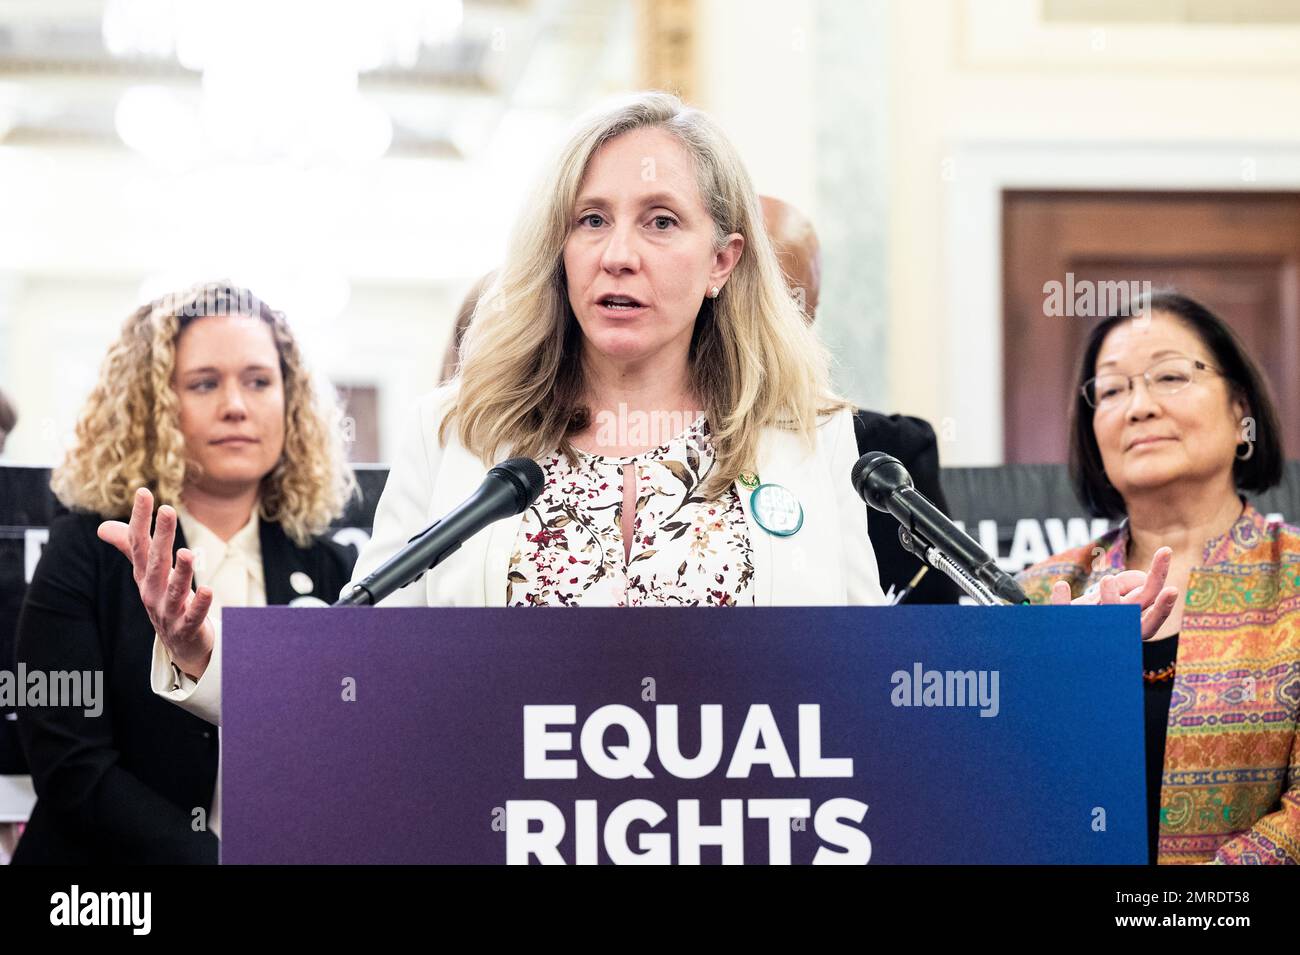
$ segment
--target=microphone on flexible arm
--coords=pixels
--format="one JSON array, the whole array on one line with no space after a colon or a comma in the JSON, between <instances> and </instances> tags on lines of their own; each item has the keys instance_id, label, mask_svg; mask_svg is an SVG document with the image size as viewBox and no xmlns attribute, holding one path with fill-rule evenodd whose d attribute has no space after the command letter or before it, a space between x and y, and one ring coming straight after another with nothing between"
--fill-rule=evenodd
<instances>
[{"instance_id":1,"label":"microphone on flexible arm","mask_svg":"<svg viewBox=\"0 0 1300 955\"><path fill-rule=\"evenodd\" d=\"M468 539L495 521L521 513L539 497L546 483L541 467L531 458L518 457L506 460L492 468L479 488L461 505L416 535L395 555L360 582L347 594L334 603L334 607L374 605L395 591L413 582L447 558Z\"/></svg>"},{"instance_id":2,"label":"microphone on flexible arm","mask_svg":"<svg viewBox=\"0 0 1300 955\"><path fill-rule=\"evenodd\" d=\"M915 488L910 475L900 461L884 452L874 451L861 456L852 469L851 480L856 491L870 507L893 515L900 523L899 536L902 546L948 576L981 605L1028 604L1028 598L1010 575L998 568L995 562L973 539L963 532L930 501Z\"/></svg>"}]
</instances>

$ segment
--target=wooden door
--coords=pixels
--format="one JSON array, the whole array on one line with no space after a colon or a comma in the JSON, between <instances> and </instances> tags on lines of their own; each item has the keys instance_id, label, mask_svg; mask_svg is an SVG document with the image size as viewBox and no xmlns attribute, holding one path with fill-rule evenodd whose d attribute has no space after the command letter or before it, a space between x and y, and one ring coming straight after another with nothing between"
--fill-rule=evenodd
<instances>
[{"instance_id":1,"label":"wooden door","mask_svg":"<svg viewBox=\"0 0 1300 955\"><path fill-rule=\"evenodd\" d=\"M1005 460L1010 463L1058 463L1066 461L1068 410L1073 399L1077 360L1096 315L1053 315L1045 285L1054 281L1066 290L1071 276L1076 291L1084 283L1150 283L1155 290L1173 289L1195 298L1231 324L1265 372L1275 393L1288 457L1300 454L1300 235L1300 193L1079 192L1006 191L1003 197L1003 321Z\"/></svg>"}]
</instances>

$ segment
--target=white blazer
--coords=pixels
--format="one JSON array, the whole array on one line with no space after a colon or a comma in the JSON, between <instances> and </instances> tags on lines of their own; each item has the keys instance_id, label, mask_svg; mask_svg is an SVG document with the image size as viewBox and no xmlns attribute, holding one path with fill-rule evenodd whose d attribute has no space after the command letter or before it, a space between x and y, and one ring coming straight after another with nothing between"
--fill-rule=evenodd
<instances>
[{"instance_id":1,"label":"white blazer","mask_svg":"<svg viewBox=\"0 0 1300 955\"><path fill-rule=\"evenodd\" d=\"M756 604L798 606L884 604L876 562L868 536L866 506L851 487L850 472L858 456L851 414L847 409L825 418L818 428L816 452L810 454L798 434L767 427L760 438L757 473L761 482L783 485L797 497L806 517L798 533L780 538L757 525L749 508L750 489L736 485L749 524ZM375 514L372 537L359 556L350 588L391 557L416 533L466 500L481 485L488 467L459 443L453 427L444 448L438 441L438 429L455 385L448 385L420 398L392 465ZM508 565L523 518L522 514L498 522L476 535L424 577L381 601L379 606L505 606Z\"/></svg>"}]
</instances>

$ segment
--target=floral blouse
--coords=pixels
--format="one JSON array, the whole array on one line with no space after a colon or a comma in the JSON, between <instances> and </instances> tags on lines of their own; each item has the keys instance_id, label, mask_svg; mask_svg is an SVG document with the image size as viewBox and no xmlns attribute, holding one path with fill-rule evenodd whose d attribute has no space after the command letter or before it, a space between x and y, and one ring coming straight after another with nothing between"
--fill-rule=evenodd
<instances>
[{"instance_id":1,"label":"floral blouse","mask_svg":"<svg viewBox=\"0 0 1300 955\"><path fill-rule=\"evenodd\" d=\"M630 458L603 457L578 450L576 467L558 452L540 460L547 481L544 491L524 515L509 566L506 606L753 605L754 599L752 552L747 521L734 485L718 500L705 500L697 491L716 462L707 421L702 414L687 430L664 445ZM626 557L621 519L624 500L623 477L625 465L636 481L636 509L630 555Z\"/></svg>"}]
</instances>

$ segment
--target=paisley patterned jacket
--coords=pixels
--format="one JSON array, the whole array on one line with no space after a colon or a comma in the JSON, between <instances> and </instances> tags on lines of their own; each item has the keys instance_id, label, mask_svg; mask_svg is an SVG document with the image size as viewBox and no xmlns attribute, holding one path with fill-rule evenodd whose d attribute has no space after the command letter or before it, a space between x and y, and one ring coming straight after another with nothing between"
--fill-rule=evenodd
<instances>
[{"instance_id":1,"label":"paisley patterned jacket","mask_svg":"<svg viewBox=\"0 0 1300 955\"><path fill-rule=\"evenodd\" d=\"M1300 738L1296 733L1300 708L1300 527L1269 522L1249 504L1230 532L1208 543L1201 566L1192 571L1186 593L1170 708L1162 779L1158 859L1159 864L1220 863L1300 863ZM1033 603L1047 603L1053 581L1066 579L1077 597L1103 575L1124 569L1129 534L1126 523L1087 545L1054 556L1022 572L1018 578Z\"/></svg>"}]
</instances>

